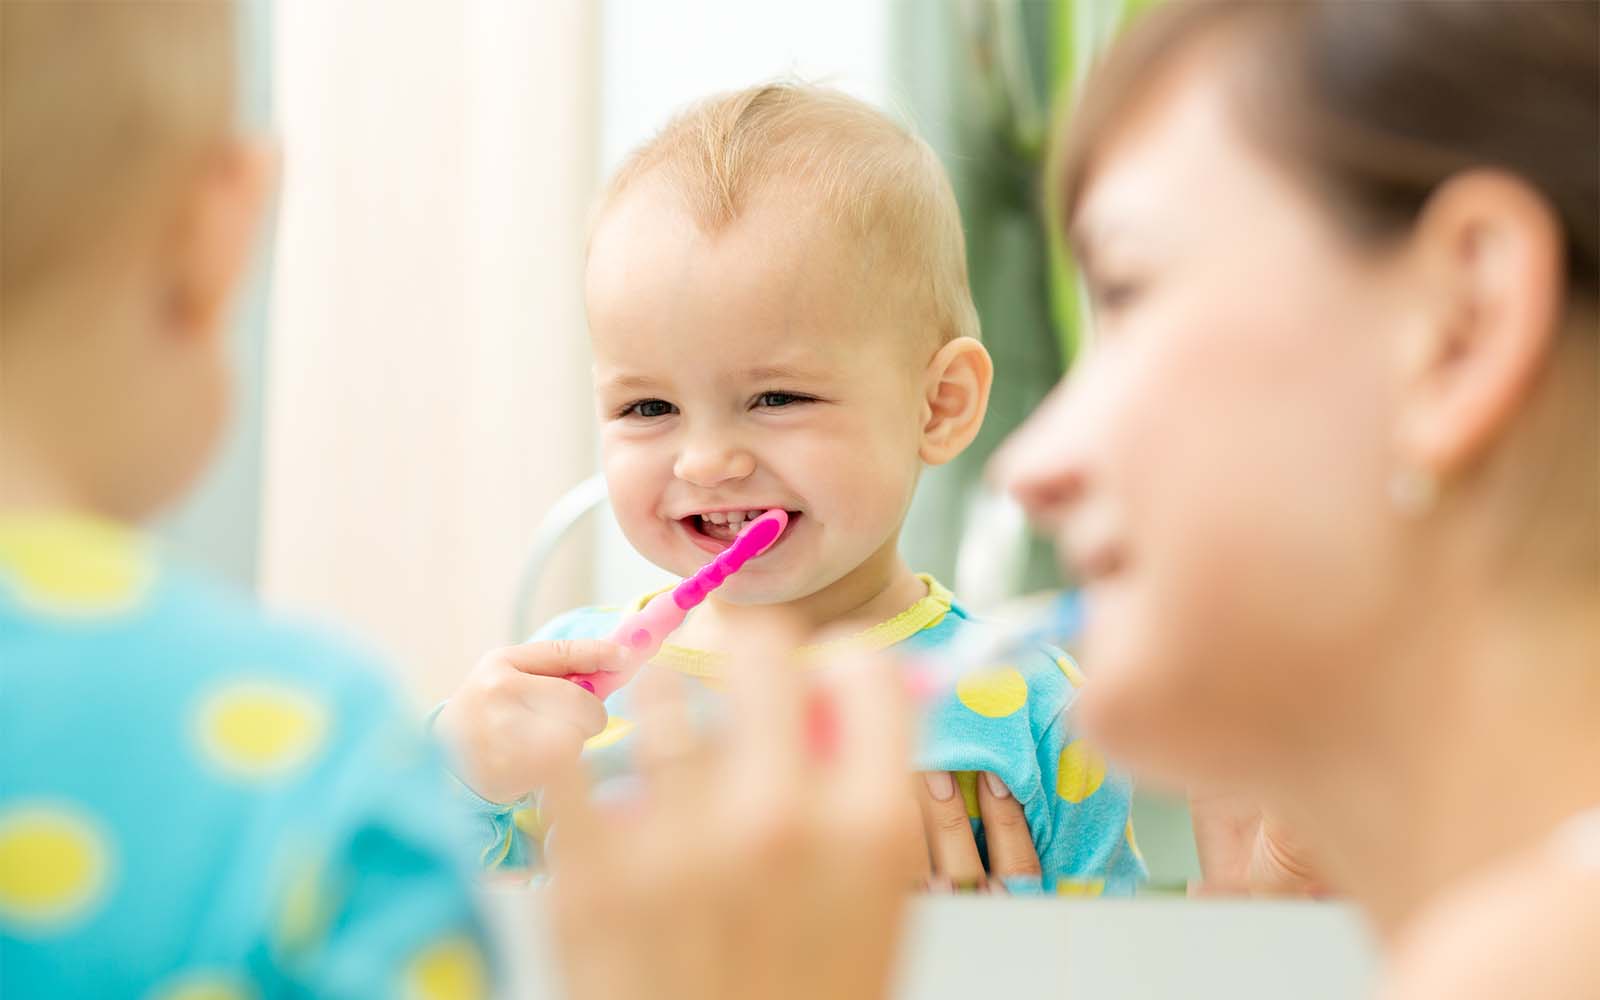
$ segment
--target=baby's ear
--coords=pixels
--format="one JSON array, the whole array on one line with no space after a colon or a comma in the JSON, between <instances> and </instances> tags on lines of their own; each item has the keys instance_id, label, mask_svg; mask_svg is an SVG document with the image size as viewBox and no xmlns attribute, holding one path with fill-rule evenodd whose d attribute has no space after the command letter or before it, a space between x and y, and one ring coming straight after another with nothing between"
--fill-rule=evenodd
<instances>
[{"instance_id":1,"label":"baby's ear","mask_svg":"<svg viewBox=\"0 0 1600 1000\"><path fill-rule=\"evenodd\" d=\"M924 391L924 417L919 455L928 465L939 465L951 461L970 445L980 431L986 411L993 377L993 363L984 346L973 337L958 337L945 344L931 359L925 372Z\"/></svg>"},{"instance_id":2,"label":"baby's ear","mask_svg":"<svg viewBox=\"0 0 1600 1000\"><path fill-rule=\"evenodd\" d=\"M225 325L226 313L249 261L277 174L277 150L266 143L234 138L218 145L206 158L180 204L173 238L170 301L174 329L183 334L212 339Z\"/></svg>"}]
</instances>

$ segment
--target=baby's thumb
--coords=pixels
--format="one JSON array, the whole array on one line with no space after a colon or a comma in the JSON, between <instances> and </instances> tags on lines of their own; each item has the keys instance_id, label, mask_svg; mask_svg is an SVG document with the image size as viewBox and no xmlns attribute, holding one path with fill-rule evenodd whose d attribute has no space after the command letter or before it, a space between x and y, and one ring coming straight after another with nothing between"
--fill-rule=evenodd
<instances>
[{"instance_id":1,"label":"baby's thumb","mask_svg":"<svg viewBox=\"0 0 1600 1000\"><path fill-rule=\"evenodd\" d=\"M530 642L506 647L497 654L519 671L534 675L559 676L620 670L624 665L624 651L614 643L598 639L557 639Z\"/></svg>"}]
</instances>

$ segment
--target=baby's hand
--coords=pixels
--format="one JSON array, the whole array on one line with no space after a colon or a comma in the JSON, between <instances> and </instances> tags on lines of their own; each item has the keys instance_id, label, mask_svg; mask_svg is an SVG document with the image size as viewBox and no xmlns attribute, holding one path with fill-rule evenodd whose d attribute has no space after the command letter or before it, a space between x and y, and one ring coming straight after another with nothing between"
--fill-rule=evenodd
<instances>
[{"instance_id":1,"label":"baby's hand","mask_svg":"<svg viewBox=\"0 0 1600 1000\"><path fill-rule=\"evenodd\" d=\"M602 731L608 718L600 699L563 676L622 668L624 653L616 644L601 640L552 640L505 647L488 653L478 662L438 715L435 725L440 737L454 753L461 779L480 796L494 802L512 802L543 784L553 765L569 764L581 751L584 741Z\"/></svg>"}]
</instances>

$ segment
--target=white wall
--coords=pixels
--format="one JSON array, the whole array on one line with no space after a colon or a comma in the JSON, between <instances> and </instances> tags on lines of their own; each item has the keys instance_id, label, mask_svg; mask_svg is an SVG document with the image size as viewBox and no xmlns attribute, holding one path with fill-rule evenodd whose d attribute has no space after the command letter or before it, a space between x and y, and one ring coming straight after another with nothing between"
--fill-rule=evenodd
<instances>
[{"instance_id":1,"label":"white wall","mask_svg":"<svg viewBox=\"0 0 1600 1000\"><path fill-rule=\"evenodd\" d=\"M632 148L650 137L679 108L710 93L740 88L786 75L831 84L881 106L893 106L890 71L889 9L887 0L813 0L803 3L782 3L769 0L602 0L600 30L600 158L607 176ZM597 600L613 604L670 580L628 548L609 515L599 517L595 582Z\"/></svg>"},{"instance_id":2,"label":"white wall","mask_svg":"<svg viewBox=\"0 0 1600 1000\"><path fill-rule=\"evenodd\" d=\"M423 698L442 696L485 649L504 642L516 572L536 522L556 497L594 465L581 293L582 237L596 178L596 12L589 0L392 3L381 0L279 3L276 7L277 105L284 138L284 179L269 348L261 570L266 599L354 626L383 647ZM551 603L570 605L587 597L587 557L559 570Z\"/></svg>"}]
</instances>

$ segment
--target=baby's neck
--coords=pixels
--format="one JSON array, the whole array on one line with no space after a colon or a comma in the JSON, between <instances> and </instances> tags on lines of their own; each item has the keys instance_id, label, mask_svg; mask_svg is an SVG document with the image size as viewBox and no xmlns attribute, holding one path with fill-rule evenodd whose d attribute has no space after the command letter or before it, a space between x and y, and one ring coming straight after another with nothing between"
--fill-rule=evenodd
<instances>
[{"instance_id":1,"label":"baby's neck","mask_svg":"<svg viewBox=\"0 0 1600 1000\"><path fill-rule=\"evenodd\" d=\"M736 605L717 600L714 596L693 612L669 642L697 649L725 649L727 637L755 616L769 617L775 608L792 616L808 642L839 638L858 633L898 614L928 595L925 582L913 573L900 556L895 541L891 543L835 583L803 598L778 605Z\"/></svg>"},{"instance_id":2,"label":"baby's neck","mask_svg":"<svg viewBox=\"0 0 1600 1000\"><path fill-rule=\"evenodd\" d=\"M21 429L25 423L7 407L0 407L0 514L22 512L90 510L93 506L82 492L74 488L69 477L61 474L40 457L39 450Z\"/></svg>"}]
</instances>

